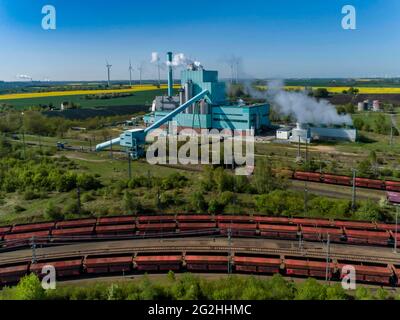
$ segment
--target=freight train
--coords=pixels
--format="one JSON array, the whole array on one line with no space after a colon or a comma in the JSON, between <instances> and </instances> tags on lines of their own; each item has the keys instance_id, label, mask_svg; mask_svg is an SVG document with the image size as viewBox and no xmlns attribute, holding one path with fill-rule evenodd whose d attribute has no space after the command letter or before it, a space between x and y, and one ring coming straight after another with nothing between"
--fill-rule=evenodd
<instances>
[{"instance_id":1,"label":"freight train","mask_svg":"<svg viewBox=\"0 0 400 320\"><path fill-rule=\"evenodd\" d=\"M45 265L51 265L55 267L57 280L64 280L95 276L114 275L124 276L130 274L153 273L164 273L170 270L177 272L191 272L226 273L230 270L235 273L267 275L278 274L291 277L312 277L323 280L327 275L330 280L339 281L345 274L342 270L343 266L352 265L356 271L357 282L393 286L399 286L400 265L380 263L363 263L356 261L339 260L330 262L328 269L326 260L315 258L308 258L301 256L251 254L247 253L237 252L230 256L228 252L171 252L161 255L157 252L151 253L126 253L78 256L52 260L39 260L36 264L29 261L0 266L0 286L8 285L17 283L20 278L29 273L34 273L43 278L42 269Z\"/></svg>"},{"instance_id":2,"label":"freight train","mask_svg":"<svg viewBox=\"0 0 400 320\"><path fill-rule=\"evenodd\" d=\"M339 185L352 186L353 184L352 177L347 176L337 175L322 173L310 172L296 171L292 173L292 179L299 180L317 182L331 184ZM373 189L383 190L395 192L400 192L400 181L389 181L373 179L362 178L356 177L355 182L356 187L368 188Z\"/></svg>"},{"instance_id":3,"label":"freight train","mask_svg":"<svg viewBox=\"0 0 400 320\"><path fill-rule=\"evenodd\" d=\"M215 215L200 214L196 215L160 215L103 217L19 225L6 226L0 227L0 250L13 250L34 244L40 246L77 241L91 241L144 238L149 237L177 237L206 235L225 236L229 233L236 237L250 237L288 240L325 241L329 233L331 242L362 245L393 246L395 239L400 240L400 235L394 224L367 222L291 217L274 217L243 215Z\"/></svg>"}]
</instances>

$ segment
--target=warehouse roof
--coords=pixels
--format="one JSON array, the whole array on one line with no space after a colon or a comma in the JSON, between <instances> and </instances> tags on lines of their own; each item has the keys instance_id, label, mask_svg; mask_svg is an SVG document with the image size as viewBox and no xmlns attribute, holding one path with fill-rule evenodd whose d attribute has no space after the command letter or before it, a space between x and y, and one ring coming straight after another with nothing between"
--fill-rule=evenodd
<instances>
[{"instance_id":1,"label":"warehouse roof","mask_svg":"<svg viewBox=\"0 0 400 320\"><path fill-rule=\"evenodd\" d=\"M294 128L290 127L280 127L282 128L278 128L277 131L288 132L286 131L290 131Z\"/></svg>"}]
</instances>

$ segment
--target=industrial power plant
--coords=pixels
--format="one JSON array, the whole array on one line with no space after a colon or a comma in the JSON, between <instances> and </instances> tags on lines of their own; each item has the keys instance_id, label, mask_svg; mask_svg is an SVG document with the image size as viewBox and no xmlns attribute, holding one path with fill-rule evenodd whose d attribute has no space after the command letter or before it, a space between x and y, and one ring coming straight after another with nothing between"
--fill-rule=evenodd
<instances>
[{"instance_id":1,"label":"industrial power plant","mask_svg":"<svg viewBox=\"0 0 400 320\"><path fill-rule=\"evenodd\" d=\"M145 128L127 130L116 138L97 145L95 150L99 151L116 144L121 145L134 159L143 155L146 136L152 131L159 128L168 130L168 124L171 120L176 124L178 133L185 129L193 129L199 133L202 129L231 130L237 135L245 135L248 130L256 134L260 134L266 129L271 127L269 116L270 110L270 103L247 104L240 100L235 103L228 101L226 93L226 83L218 80L218 71L206 70L199 62L189 62L180 75L180 86L178 94L174 94L173 53L168 51L167 55L168 77L168 90L167 95L155 97L150 112L143 117ZM323 119L324 125L308 123L299 121L295 127L289 127L279 128L276 133L276 139L281 140L287 140L291 142L309 143L313 140L346 140L354 142L357 138L357 130L348 126L337 126L341 122L349 124L351 120L348 116L338 115L331 105L313 100L298 93L288 93L281 91L272 99L283 110L287 109L293 113L300 113L308 119Z\"/></svg>"}]
</instances>

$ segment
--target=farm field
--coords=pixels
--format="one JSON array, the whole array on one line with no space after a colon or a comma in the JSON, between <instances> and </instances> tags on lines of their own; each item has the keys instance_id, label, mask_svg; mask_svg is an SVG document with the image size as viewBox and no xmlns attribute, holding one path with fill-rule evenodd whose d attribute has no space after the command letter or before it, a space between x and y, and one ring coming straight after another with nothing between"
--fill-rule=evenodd
<instances>
[{"instance_id":1,"label":"farm field","mask_svg":"<svg viewBox=\"0 0 400 320\"><path fill-rule=\"evenodd\" d=\"M159 88L154 85L144 84L146 85L135 85L128 89L112 89L106 90L102 89L96 90L83 90L61 91L42 92L22 93L8 94L0 95L0 100L26 99L31 98L53 97L60 96L90 95L102 94L123 93L129 93L147 91L152 91L162 89L166 89L168 85L163 85Z\"/></svg>"},{"instance_id":2,"label":"farm field","mask_svg":"<svg viewBox=\"0 0 400 320\"><path fill-rule=\"evenodd\" d=\"M359 90L359 94L400 94L400 87L368 87L356 86L358 87L354 87L354 88ZM315 90L318 89L323 88L327 89L330 93L341 93L345 90L348 90L350 86L344 87L346 86L309 86L306 88ZM287 90L303 90L307 87L303 86L285 86L286 91ZM266 90L268 86L258 86L256 87L262 90Z\"/></svg>"},{"instance_id":3,"label":"farm field","mask_svg":"<svg viewBox=\"0 0 400 320\"><path fill-rule=\"evenodd\" d=\"M134 91L133 95L125 97L118 97L107 99L85 99L88 93L84 94L54 96L45 96L45 92L42 96L27 98L17 98L1 100L3 96L0 96L0 105L5 104L10 105L19 110L25 109L33 106L48 105L52 104L54 106L59 107L62 103L66 101L74 103L78 105L82 108L99 108L106 107L144 105L151 105L152 102L155 96L165 94L165 89L158 89L154 87L156 89L141 91Z\"/></svg>"}]
</instances>

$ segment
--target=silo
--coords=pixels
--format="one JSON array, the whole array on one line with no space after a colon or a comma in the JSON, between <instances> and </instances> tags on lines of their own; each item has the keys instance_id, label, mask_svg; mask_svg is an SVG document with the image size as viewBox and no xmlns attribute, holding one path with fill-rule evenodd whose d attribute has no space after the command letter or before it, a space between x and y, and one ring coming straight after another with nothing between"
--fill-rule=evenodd
<instances>
[{"instance_id":1,"label":"silo","mask_svg":"<svg viewBox=\"0 0 400 320\"><path fill-rule=\"evenodd\" d=\"M363 102L359 102L357 106L357 110L360 112L364 111L365 110L364 105L364 103Z\"/></svg>"},{"instance_id":2,"label":"silo","mask_svg":"<svg viewBox=\"0 0 400 320\"><path fill-rule=\"evenodd\" d=\"M373 103L373 111L380 111L380 104L379 100L374 100Z\"/></svg>"},{"instance_id":3,"label":"silo","mask_svg":"<svg viewBox=\"0 0 400 320\"><path fill-rule=\"evenodd\" d=\"M200 114L208 114L209 112L208 113L209 107L208 109L208 104L204 99L200 101Z\"/></svg>"},{"instance_id":4,"label":"silo","mask_svg":"<svg viewBox=\"0 0 400 320\"><path fill-rule=\"evenodd\" d=\"M180 89L179 92L179 99L180 99L179 101L180 105L181 105L186 102L185 97L185 92L184 87Z\"/></svg>"},{"instance_id":5,"label":"silo","mask_svg":"<svg viewBox=\"0 0 400 320\"><path fill-rule=\"evenodd\" d=\"M187 81L185 84L185 101L187 101L191 99L192 97L193 84L192 81ZM194 107L193 109L193 105L185 109L188 111L185 113L193 113Z\"/></svg>"}]
</instances>

